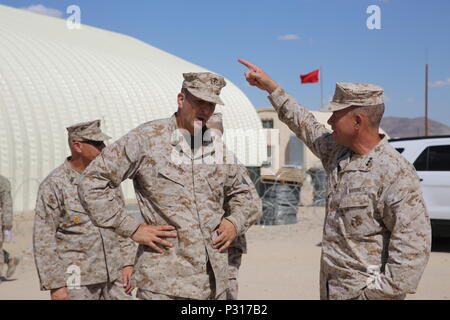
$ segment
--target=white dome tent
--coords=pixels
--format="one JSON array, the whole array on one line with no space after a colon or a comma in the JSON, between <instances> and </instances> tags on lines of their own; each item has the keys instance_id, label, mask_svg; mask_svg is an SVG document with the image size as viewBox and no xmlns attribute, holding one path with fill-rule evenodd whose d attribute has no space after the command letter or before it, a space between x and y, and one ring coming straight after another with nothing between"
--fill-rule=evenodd
<instances>
[{"instance_id":1,"label":"white dome tent","mask_svg":"<svg viewBox=\"0 0 450 320\"><path fill-rule=\"evenodd\" d=\"M0 173L10 179L12 186L15 212L26 212L34 209L38 185L49 172L62 163L69 153L66 127L79 122L101 119L103 130L115 140L139 124L155 119L169 117L176 109L176 96L181 87L183 72L209 71L131 37L83 25L81 29L69 30L65 20L41 15L0 5ZM253 105L234 84L227 80L227 85L221 92L225 107L218 106L217 111L223 113L225 130L244 128L257 131L261 129L261 123ZM266 155L266 146L261 135L256 135L248 145L257 146L256 156L248 157L249 151L245 146L230 146L236 153L241 162L248 166L260 166ZM126 184L124 190L127 199L135 198L131 184Z\"/></svg>"}]
</instances>

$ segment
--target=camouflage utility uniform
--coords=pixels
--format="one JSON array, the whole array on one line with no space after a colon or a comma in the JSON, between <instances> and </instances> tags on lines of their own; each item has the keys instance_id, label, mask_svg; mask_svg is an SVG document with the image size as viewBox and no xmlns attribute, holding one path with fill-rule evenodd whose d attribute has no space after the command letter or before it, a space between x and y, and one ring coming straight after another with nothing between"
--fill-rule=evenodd
<instances>
[{"instance_id":1,"label":"camouflage utility uniform","mask_svg":"<svg viewBox=\"0 0 450 320\"><path fill-rule=\"evenodd\" d=\"M4 263L8 263L9 256L6 251L2 250L3 244L3 227L12 226L13 218L11 190L10 181L9 183L8 179L0 175L0 268L2 268ZM2 271L0 269L0 277Z\"/></svg>"},{"instance_id":2,"label":"camouflage utility uniform","mask_svg":"<svg viewBox=\"0 0 450 320\"><path fill-rule=\"evenodd\" d=\"M131 299L130 295L126 295L121 284L122 280L121 271L123 267L133 265L136 253L136 247L133 241L119 236L112 229L104 229L94 226L79 200L77 190L80 173L72 168L67 160L64 164L52 171L48 177L41 183L38 193L34 229L34 248L35 260L42 291L80 284L80 289L69 288L69 295L71 299ZM123 204L123 197L120 189L115 189L111 196L113 201ZM79 273L79 284L77 279Z\"/></svg>"},{"instance_id":3,"label":"camouflage utility uniform","mask_svg":"<svg viewBox=\"0 0 450 320\"><path fill-rule=\"evenodd\" d=\"M320 282L320 299L403 299L406 294L415 292L429 257L431 242L430 222L424 203L418 177L413 166L408 162L390 145L385 137L366 155L357 155L348 148L335 143L331 133L281 88L277 88L269 97L281 120L320 158L327 173L326 217L324 222Z\"/></svg>"},{"instance_id":4,"label":"camouflage utility uniform","mask_svg":"<svg viewBox=\"0 0 450 320\"><path fill-rule=\"evenodd\" d=\"M237 164L227 164L222 157L223 164L215 164L216 150L213 137L205 139L201 148L192 150L184 135L177 128L175 115L168 119L152 121L138 127L105 149L91 164L84 173L79 188L80 197L96 225L113 229L122 236L129 237L137 230L139 223L127 215L123 203L114 200L114 190L127 178L133 179L136 194L141 212L146 223L152 225L163 225L168 224L176 227L177 237L165 239L174 245L162 254L147 246L139 245L133 280L134 284L143 291L152 292L145 298L152 298L158 293L170 298L178 297L196 299L212 299L223 298L228 288L228 250L221 253L213 247L211 234L219 225L224 215L224 206L228 208L229 214L226 218L233 223L239 235L243 235L252 223L248 218L258 205L257 200L252 197L253 184Z\"/></svg>"},{"instance_id":5,"label":"camouflage utility uniform","mask_svg":"<svg viewBox=\"0 0 450 320\"><path fill-rule=\"evenodd\" d=\"M228 250L229 276L229 288L227 292L227 300L236 300L238 296L238 275L242 260L242 255L247 253L247 243L245 234L244 234L237 237L229 248ZM212 135L217 139L221 139L224 131L223 121L223 117L221 113L216 113L207 121L207 127L212 130L206 132ZM255 188L250 188L255 204L253 211L249 211L248 222L251 225L255 223L262 215L262 204L259 196ZM253 185L253 183L248 175L247 169L244 165L240 165L239 169L244 178L248 180L249 185ZM229 215L229 211L225 204L225 216Z\"/></svg>"}]
</instances>

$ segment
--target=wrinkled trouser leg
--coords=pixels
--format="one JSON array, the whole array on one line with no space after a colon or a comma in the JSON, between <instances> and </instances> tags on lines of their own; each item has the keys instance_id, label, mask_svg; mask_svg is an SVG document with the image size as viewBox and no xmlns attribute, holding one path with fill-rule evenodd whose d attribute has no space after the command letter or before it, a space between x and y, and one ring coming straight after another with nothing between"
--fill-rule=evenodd
<instances>
[{"instance_id":1,"label":"wrinkled trouser leg","mask_svg":"<svg viewBox=\"0 0 450 320\"><path fill-rule=\"evenodd\" d=\"M0 264L2 264L6 263L5 258L5 252L7 252L2 249L2 244L0 241Z\"/></svg>"},{"instance_id":2,"label":"wrinkled trouser leg","mask_svg":"<svg viewBox=\"0 0 450 320\"><path fill-rule=\"evenodd\" d=\"M228 263L229 267L228 271L229 285L226 295L227 300L237 300L238 294L238 276L242 258L242 250L237 248L228 248Z\"/></svg>"},{"instance_id":3,"label":"wrinkled trouser leg","mask_svg":"<svg viewBox=\"0 0 450 320\"><path fill-rule=\"evenodd\" d=\"M140 289L138 289L136 297L141 300L188 300L188 298L185 298L173 296L157 293L151 291Z\"/></svg>"},{"instance_id":4,"label":"wrinkled trouser leg","mask_svg":"<svg viewBox=\"0 0 450 320\"><path fill-rule=\"evenodd\" d=\"M137 298L141 300L191 300L191 298L173 296L154 292L146 290L139 288L137 292ZM208 300L226 300L227 296L227 292L226 290L218 295L216 295L216 287L214 274L213 270L209 261L207 263L207 271L209 278L209 288L206 289L206 293L208 294Z\"/></svg>"},{"instance_id":5,"label":"wrinkled trouser leg","mask_svg":"<svg viewBox=\"0 0 450 320\"><path fill-rule=\"evenodd\" d=\"M68 288L68 294L70 299L73 300L105 300L103 299L102 298L102 290L105 284L102 283L98 284L81 286L78 288Z\"/></svg>"},{"instance_id":6,"label":"wrinkled trouser leg","mask_svg":"<svg viewBox=\"0 0 450 320\"><path fill-rule=\"evenodd\" d=\"M207 263L207 272L209 276L210 292L208 299L209 300L226 300L227 298L227 291L229 290L225 290L221 293L217 295L216 288L216 283L213 269L209 261Z\"/></svg>"},{"instance_id":7,"label":"wrinkled trouser leg","mask_svg":"<svg viewBox=\"0 0 450 320\"><path fill-rule=\"evenodd\" d=\"M136 297L140 300L193 300L189 298L179 297L168 295L157 293L151 291L140 289L138 289ZM214 299L219 300L226 300L227 295L226 292L224 292Z\"/></svg>"},{"instance_id":8,"label":"wrinkled trouser leg","mask_svg":"<svg viewBox=\"0 0 450 320\"><path fill-rule=\"evenodd\" d=\"M133 300L132 296L126 294L124 289L119 280L112 281L114 282L103 283L91 285L82 286L78 289L68 289L70 299L73 300Z\"/></svg>"},{"instance_id":9,"label":"wrinkled trouser leg","mask_svg":"<svg viewBox=\"0 0 450 320\"><path fill-rule=\"evenodd\" d=\"M370 300L365 293L364 291L365 290L361 291L359 295L356 297L349 300ZM406 294L402 294L394 297L390 297L389 300L404 300L406 298ZM384 298L383 300L385 300Z\"/></svg>"},{"instance_id":10,"label":"wrinkled trouser leg","mask_svg":"<svg viewBox=\"0 0 450 320\"><path fill-rule=\"evenodd\" d=\"M125 289L122 284L123 283L119 280L115 280L114 282L106 283L108 284L104 287L103 294L105 300L134 300L133 296L125 293Z\"/></svg>"},{"instance_id":11,"label":"wrinkled trouser leg","mask_svg":"<svg viewBox=\"0 0 450 320\"><path fill-rule=\"evenodd\" d=\"M320 278L320 300L329 300L328 285L328 274L325 269L325 267L321 259Z\"/></svg>"}]
</instances>

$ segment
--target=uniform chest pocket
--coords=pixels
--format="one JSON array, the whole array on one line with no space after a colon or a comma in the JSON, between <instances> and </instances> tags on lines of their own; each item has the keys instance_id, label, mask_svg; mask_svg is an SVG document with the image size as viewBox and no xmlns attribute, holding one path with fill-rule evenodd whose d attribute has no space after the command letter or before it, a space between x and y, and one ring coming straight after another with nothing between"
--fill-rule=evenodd
<instances>
[{"instance_id":1,"label":"uniform chest pocket","mask_svg":"<svg viewBox=\"0 0 450 320\"><path fill-rule=\"evenodd\" d=\"M148 182L150 194L149 195L153 202L157 205L166 207L167 206L171 207L179 201L181 196L182 198L185 194L185 182L184 176L180 173L169 168L160 167L156 172L154 177Z\"/></svg>"},{"instance_id":2,"label":"uniform chest pocket","mask_svg":"<svg viewBox=\"0 0 450 320\"><path fill-rule=\"evenodd\" d=\"M176 186L184 187L184 183L182 181L179 176L174 175L171 173L167 171L161 170L162 171L158 171L156 181L157 181L156 185L155 185L157 189L165 189L166 187L171 188L175 187Z\"/></svg>"},{"instance_id":3,"label":"uniform chest pocket","mask_svg":"<svg viewBox=\"0 0 450 320\"><path fill-rule=\"evenodd\" d=\"M223 196L224 191L225 175L226 173L219 167L215 167L217 168L210 168L210 169L203 172L203 176L211 192L214 196L217 199L221 199Z\"/></svg>"},{"instance_id":4,"label":"uniform chest pocket","mask_svg":"<svg viewBox=\"0 0 450 320\"><path fill-rule=\"evenodd\" d=\"M339 209L347 235L352 236L365 236L377 232L377 224L373 217L373 208L368 194L352 193L344 195L339 204Z\"/></svg>"},{"instance_id":5,"label":"uniform chest pocket","mask_svg":"<svg viewBox=\"0 0 450 320\"><path fill-rule=\"evenodd\" d=\"M209 187L213 193L220 193L223 188L223 182L218 179L214 177L206 177L206 181Z\"/></svg>"},{"instance_id":6,"label":"uniform chest pocket","mask_svg":"<svg viewBox=\"0 0 450 320\"><path fill-rule=\"evenodd\" d=\"M73 228L77 229L77 228L82 226L91 225L91 221L88 215L84 209L80 204L74 205L76 204L69 204L71 205L66 205L65 209L65 213L61 221L61 226L65 229Z\"/></svg>"}]
</instances>

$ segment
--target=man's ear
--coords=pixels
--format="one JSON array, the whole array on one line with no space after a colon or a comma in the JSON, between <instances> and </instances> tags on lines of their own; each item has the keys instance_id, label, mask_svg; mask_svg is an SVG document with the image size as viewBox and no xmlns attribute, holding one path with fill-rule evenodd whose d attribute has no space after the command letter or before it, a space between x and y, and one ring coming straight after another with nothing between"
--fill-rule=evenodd
<instances>
[{"instance_id":1,"label":"man's ear","mask_svg":"<svg viewBox=\"0 0 450 320\"><path fill-rule=\"evenodd\" d=\"M82 152L81 147L81 143L78 141L73 141L71 144L71 149L75 152L80 153Z\"/></svg>"},{"instance_id":2,"label":"man's ear","mask_svg":"<svg viewBox=\"0 0 450 320\"><path fill-rule=\"evenodd\" d=\"M360 127L361 127L365 119L364 118L360 113L355 113L354 117L355 119L355 126L359 128Z\"/></svg>"},{"instance_id":3,"label":"man's ear","mask_svg":"<svg viewBox=\"0 0 450 320\"><path fill-rule=\"evenodd\" d=\"M179 108L181 109L184 101L186 98L185 94L181 92L177 95L177 99L178 107Z\"/></svg>"}]
</instances>

